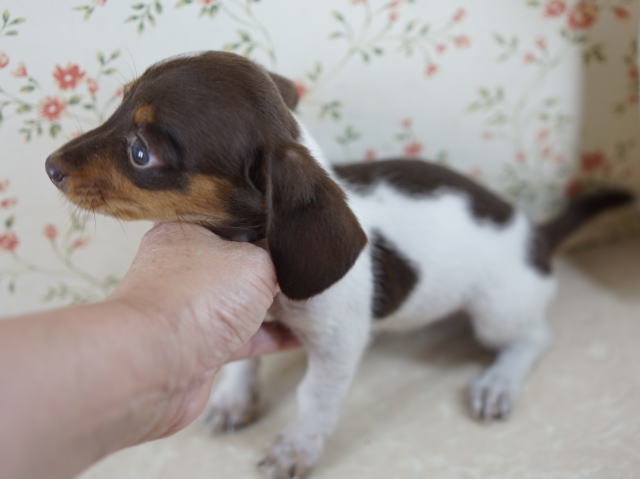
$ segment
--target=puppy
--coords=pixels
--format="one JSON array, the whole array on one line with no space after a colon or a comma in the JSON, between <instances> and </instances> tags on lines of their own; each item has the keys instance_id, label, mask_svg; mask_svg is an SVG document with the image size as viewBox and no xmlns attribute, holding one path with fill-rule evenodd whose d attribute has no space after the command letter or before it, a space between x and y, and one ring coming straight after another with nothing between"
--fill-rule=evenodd
<instances>
[{"instance_id":1,"label":"puppy","mask_svg":"<svg viewBox=\"0 0 640 479\"><path fill-rule=\"evenodd\" d=\"M551 272L551 254L565 237L596 213L633 201L628 193L611 191L577 200L563 215L541 226L533 225L526 216L486 189L453 171L421 161L400 159L331 167L319 147L291 111L298 99L293 83L233 53L209 52L200 55L173 59L154 65L128 86L121 105L103 125L67 143L46 160L46 172L58 188L77 206L125 220L182 221L197 223L228 239L255 242L263 240L272 258L282 293L277 296L270 313L298 336L308 352L308 368L297 392L298 414L275 440L259 468L272 478L303 478L319 460L325 441L336 426L342 404L373 329L413 329L460 310L468 311L477 340L497 351L496 360L470 386L470 404L474 414L483 419L502 418L510 412L527 375L551 341L545 314L556 289ZM211 398L205 420L214 431L234 430L256 420L258 359L229 364Z\"/></svg>"}]
</instances>

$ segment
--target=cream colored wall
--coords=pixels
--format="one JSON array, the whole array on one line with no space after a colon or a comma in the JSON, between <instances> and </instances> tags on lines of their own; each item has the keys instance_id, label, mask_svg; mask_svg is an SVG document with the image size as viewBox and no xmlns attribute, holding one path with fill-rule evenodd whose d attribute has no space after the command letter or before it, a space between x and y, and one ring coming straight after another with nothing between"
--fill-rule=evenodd
<instances>
[{"instance_id":1,"label":"cream colored wall","mask_svg":"<svg viewBox=\"0 0 640 479\"><path fill-rule=\"evenodd\" d=\"M47 155L64 141L102 121L119 101L119 88L154 62L183 52L226 48L242 53L295 80L303 97L298 112L333 159L367 161L390 155L420 156L444 162L487 183L540 217L552 212L570 195L602 182L633 183L638 179L638 81L636 37L640 3L634 0L563 1L463 0L452 2L357 0L240 0L148 1L82 0L47 2L4 1L0 10L7 9L0 32L0 146L0 313L7 314L102 297L122 274L146 225L120 224L110 219L89 216L83 221L71 221L70 208L47 179L42 166Z\"/></svg>"}]
</instances>

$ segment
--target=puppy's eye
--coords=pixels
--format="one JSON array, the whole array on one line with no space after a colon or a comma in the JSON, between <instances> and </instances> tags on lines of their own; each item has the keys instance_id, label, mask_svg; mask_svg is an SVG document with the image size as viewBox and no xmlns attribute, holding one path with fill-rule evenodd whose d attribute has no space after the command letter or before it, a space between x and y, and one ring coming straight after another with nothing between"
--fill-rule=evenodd
<instances>
[{"instance_id":1,"label":"puppy's eye","mask_svg":"<svg viewBox=\"0 0 640 479\"><path fill-rule=\"evenodd\" d=\"M159 163L155 157L151 154L145 144L137 137L130 145L130 152L129 152L131 161L135 167L140 168L146 168L159 165Z\"/></svg>"}]
</instances>

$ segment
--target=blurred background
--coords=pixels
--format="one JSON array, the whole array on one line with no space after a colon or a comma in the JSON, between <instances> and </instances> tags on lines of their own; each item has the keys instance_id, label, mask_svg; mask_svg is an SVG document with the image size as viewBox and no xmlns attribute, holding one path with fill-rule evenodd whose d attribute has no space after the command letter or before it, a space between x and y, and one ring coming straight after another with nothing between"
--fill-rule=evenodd
<instances>
[{"instance_id":1,"label":"blurred background","mask_svg":"<svg viewBox=\"0 0 640 479\"><path fill-rule=\"evenodd\" d=\"M372 161L387 156L419 157L445 163L487 184L540 219L554 212L571 196L603 183L637 184L639 176L638 39L639 2L630 0L495 0L491 2L396 0L153 0L149 1L69 0L46 2L3 0L0 13L0 312L8 314L103 297L118 281L147 225L133 225L75 212L48 181L43 168L45 157L68 139L101 123L120 102L122 85L143 72L150 64L169 56L208 49L224 49L246 55L295 81L301 97L298 112L333 161ZM628 227L630 222L617 222L615 231Z\"/></svg>"}]
</instances>

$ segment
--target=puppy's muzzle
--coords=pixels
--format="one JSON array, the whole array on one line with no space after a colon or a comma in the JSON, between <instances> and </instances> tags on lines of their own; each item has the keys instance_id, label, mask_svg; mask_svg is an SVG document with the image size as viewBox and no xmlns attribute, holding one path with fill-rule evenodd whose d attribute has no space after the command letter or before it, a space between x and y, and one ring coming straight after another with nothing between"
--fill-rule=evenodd
<instances>
[{"instance_id":1,"label":"puppy's muzzle","mask_svg":"<svg viewBox=\"0 0 640 479\"><path fill-rule=\"evenodd\" d=\"M65 186L68 175L63 168L60 163L59 157L54 154L48 157L45 164L45 169L47 174L56 187L63 191Z\"/></svg>"}]
</instances>

